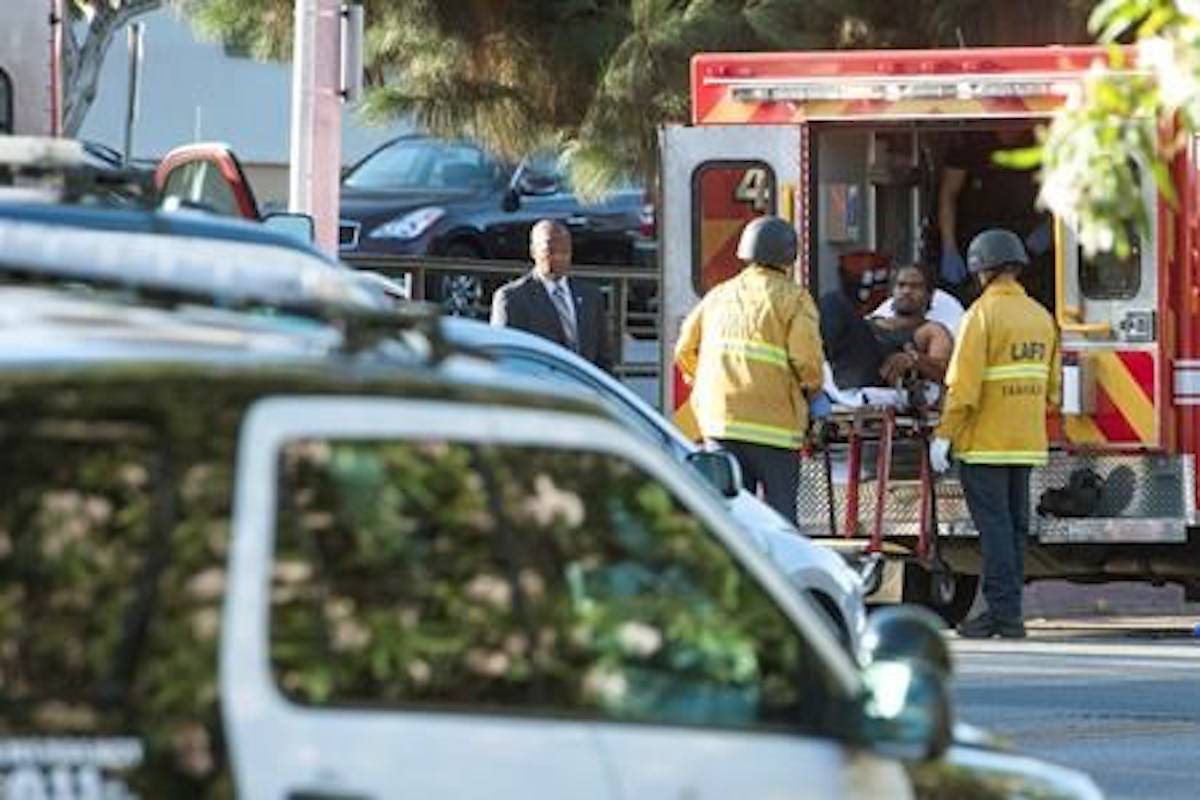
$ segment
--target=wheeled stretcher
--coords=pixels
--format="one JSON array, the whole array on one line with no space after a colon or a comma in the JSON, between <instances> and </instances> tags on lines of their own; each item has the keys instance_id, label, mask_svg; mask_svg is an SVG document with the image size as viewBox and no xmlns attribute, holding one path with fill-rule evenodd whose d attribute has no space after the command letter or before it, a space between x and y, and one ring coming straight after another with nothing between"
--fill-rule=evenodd
<instances>
[{"instance_id":1,"label":"wheeled stretcher","mask_svg":"<svg viewBox=\"0 0 1200 800\"><path fill-rule=\"evenodd\" d=\"M869 582L879 573L878 565L885 553L885 518L897 444L906 441L914 443L917 458L916 477L919 486L917 536L910 555L938 582L953 581L953 574L938 552L937 479L930 462L929 444L938 421L936 411L885 405L836 406L818 422L817 446L823 463L826 489L829 535L846 539L861 535L860 506L861 487L864 481L864 451L875 450L875 506L868 525L865 553L869 567L863 571ZM839 450L845 454L846 464L845 506L842 520L838 519L833 482L834 456Z\"/></svg>"}]
</instances>

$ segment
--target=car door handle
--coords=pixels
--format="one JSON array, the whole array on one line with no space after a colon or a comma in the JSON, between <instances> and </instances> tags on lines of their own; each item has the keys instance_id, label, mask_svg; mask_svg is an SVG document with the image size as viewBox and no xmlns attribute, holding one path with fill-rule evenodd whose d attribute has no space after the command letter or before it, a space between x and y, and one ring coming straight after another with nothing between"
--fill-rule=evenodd
<instances>
[{"instance_id":1,"label":"car door handle","mask_svg":"<svg viewBox=\"0 0 1200 800\"><path fill-rule=\"evenodd\" d=\"M581 215L572 215L567 217L565 221L566 225L573 227L579 227L587 225L590 221L588 217Z\"/></svg>"}]
</instances>

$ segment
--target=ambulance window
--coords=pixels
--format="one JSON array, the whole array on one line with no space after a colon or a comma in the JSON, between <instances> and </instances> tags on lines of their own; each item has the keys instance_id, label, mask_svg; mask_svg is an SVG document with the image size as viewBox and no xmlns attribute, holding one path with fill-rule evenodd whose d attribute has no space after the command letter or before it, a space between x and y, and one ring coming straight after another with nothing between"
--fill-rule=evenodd
<instances>
[{"instance_id":1,"label":"ambulance window","mask_svg":"<svg viewBox=\"0 0 1200 800\"><path fill-rule=\"evenodd\" d=\"M1131 246L1129 254L1123 258L1114 253L1100 253L1090 258L1086 257L1081 248L1079 252L1079 275L1080 287L1085 297L1094 300L1126 300L1134 297L1139 293L1141 282L1141 243L1136 233L1131 235Z\"/></svg>"},{"instance_id":2,"label":"ambulance window","mask_svg":"<svg viewBox=\"0 0 1200 800\"><path fill-rule=\"evenodd\" d=\"M578 450L433 441L302 441L283 450L271 620L271 659L277 682L292 700L312 705L407 706L459 712L565 716L728 727L792 726L824 720L837 694L826 669L771 599L714 536L662 484L619 456Z\"/></svg>"},{"instance_id":3,"label":"ambulance window","mask_svg":"<svg viewBox=\"0 0 1200 800\"><path fill-rule=\"evenodd\" d=\"M701 296L714 286L736 274L743 266L736 256L737 241L744 224L755 217L776 212L776 176L770 165L760 161L714 161L701 164L692 175L692 252L693 286L697 294Z\"/></svg>"}]
</instances>

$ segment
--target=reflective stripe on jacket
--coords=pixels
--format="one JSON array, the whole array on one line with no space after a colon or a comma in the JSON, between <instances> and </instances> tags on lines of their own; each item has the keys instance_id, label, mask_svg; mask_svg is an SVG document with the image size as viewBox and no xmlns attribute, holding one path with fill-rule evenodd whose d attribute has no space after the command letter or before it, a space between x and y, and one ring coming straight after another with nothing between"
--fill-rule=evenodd
<instances>
[{"instance_id":1,"label":"reflective stripe on jacket","mask_svg":"<svg viewBox=\"0 0 1200 800\"><path fill-rule=\"evenodd\" d=\"M751 264L736 276L712 289L685 319L675 351L676 362L692 386L691 402L701 433L708 438L721 438L791 449L799 448L807 431L808 405L803 391L818 389L821 379L822 349L816 307L808 291L792 282L782 271Z\"/></svg>"},{"instance_id":2,"label":"reflective stripe on jacket","mask_svg":"<svg viewBox=\"0 0 1200 800\"><path fill-rule=\"evenodd\" d=\"M950 439L953 451L964 463L1000 465L1044 465L1047 461L1046 404L1060 404L1060 358L1056 326L1047 310L1031 298L1014 278L1002 275L991 282L965 315L946 378L947 394L937 435Z\"/></svg>"}]
</instances>

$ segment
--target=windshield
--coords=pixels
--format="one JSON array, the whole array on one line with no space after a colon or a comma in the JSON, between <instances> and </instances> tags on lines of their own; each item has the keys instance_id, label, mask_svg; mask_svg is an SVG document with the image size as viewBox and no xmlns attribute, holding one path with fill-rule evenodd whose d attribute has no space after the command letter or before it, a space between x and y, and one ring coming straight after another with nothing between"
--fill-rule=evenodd
<instances>
[{"instance_id":1,"label":"windshield","mask_svg":"<svg viewBox=\"0 0 1200 800\"><path fill-rule=\"evenodd\" d=\"M464 143L452 143L423 140L400 140L373 153L352 170L344 180L344 185L351 188L381 190L450 190L465 191L491 188L503 182L504 174L500 166L478 147Z\"/></svg>"}]
</instances>

